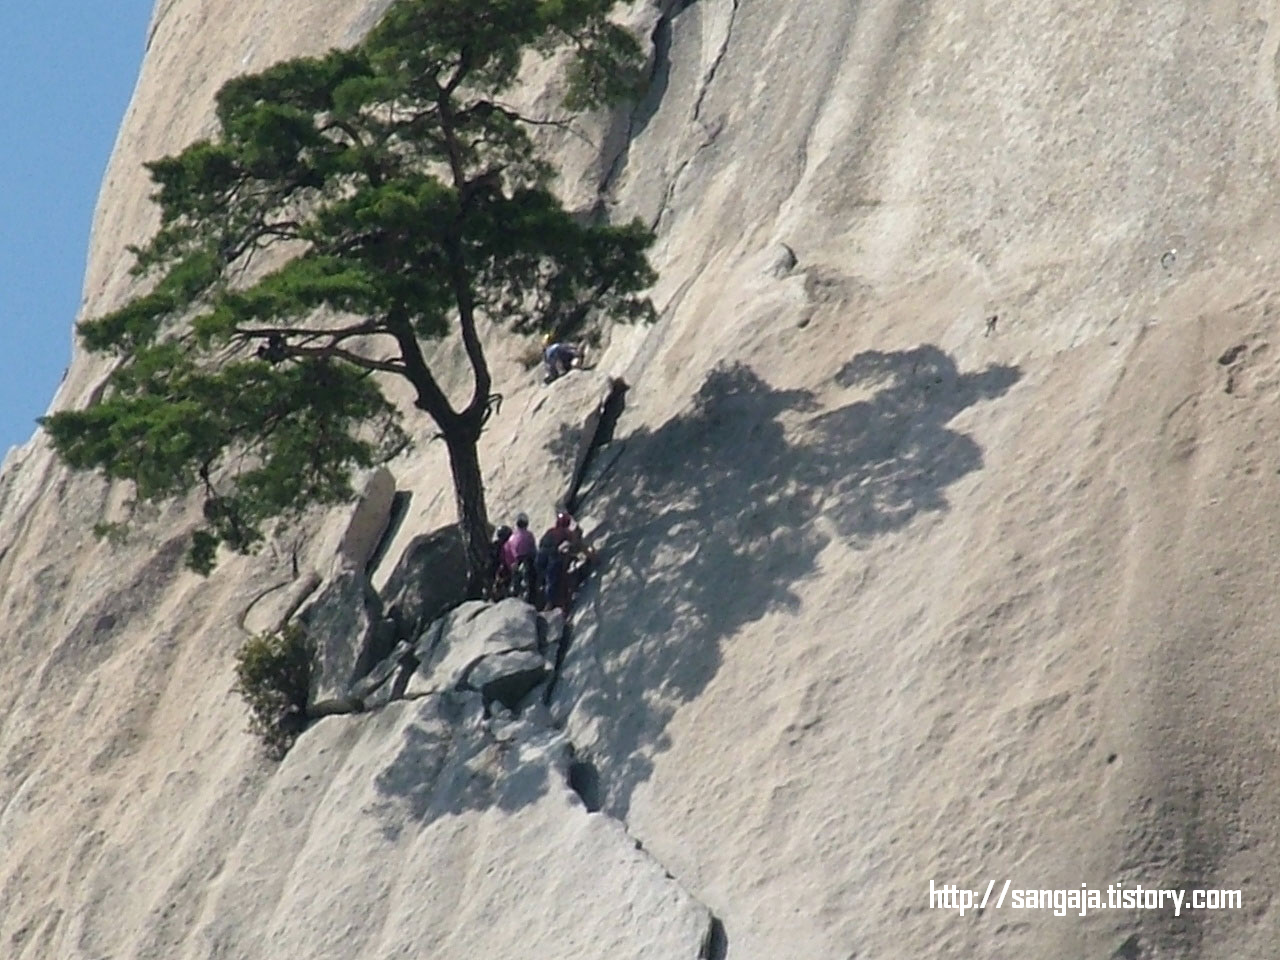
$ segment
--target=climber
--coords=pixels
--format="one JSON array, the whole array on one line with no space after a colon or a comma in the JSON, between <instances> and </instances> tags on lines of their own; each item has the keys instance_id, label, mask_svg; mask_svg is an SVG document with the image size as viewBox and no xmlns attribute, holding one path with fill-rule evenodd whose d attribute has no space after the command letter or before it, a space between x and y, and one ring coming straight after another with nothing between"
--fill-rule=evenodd
<instances>
[{"instance_id":1,"label":"climber","mask_svg":"<svg viewBox=\"0 0 1280 960\"><path fill-rule=\"evenodd\" d=\"M585 542L581 530L567 512L559 511L556 517L555 524L544 533L539 542L536 564L539 576L544 586L543 609L557 608L567 611L576 586L571 580L571 571L577 558L584 562L594 557L594 552Z\"/></svg>"},{"instance_id":2,"label":"climber","mask_svg":"<svg viewBox=\"0 0 1280 960\"><path fill-rule=\"evenodd\" d=\"M558 589L561 608L567 613L569 608L587 576L589 564L595 560L596 554L593 548L587 544L580 527L574 523L569 537L559 547L563 565Z\"/></svg>"},{"instance_id":3,"label":"climber","mask_svg":"<svg viewBox=\"0 0 1280 960\"><path fill-rule=\"evenodd\" d=\"M558 512L553 526L546 530L538 542L538 549L534 566L544 590L540 610L560 606L560 588L565 559L559 549L569 539L572 521L568 513Z\"/></svg>"},{"instance_id":4,"label":"climber","mask_svg":"<svg viewBox=\"0 0 1280 960\"><path fill-rule=\"evenodd\" d=\"M522 512L517 515L515 529L502 548L503 563L512 584L512 594L532 603L536 600L537 583L534 565L537 548L532 532L528 528L529 522L527 514Z\"/></svg>"},{"instance_id":5,"label":"climber","mask_svg":"<svg viewBox=\"0 0 1280 960\"><path fill-rule=\"evenodd\" d=\"M490 563L487 584L489 592L489 599L496 601L507 596L510 586L510 575L503 561L503 551L506 544L512 535L512 530L509 526L503 525L497 528L493 540L490 545Z\"/></svg>"},{"instance_id":6,"label":"climber","mask_svg":"<svg viewBox=\"0 0 1280 960\"><path fill-rule=\"evenodd\" d=\"M580 363L582 358L580 349L571 344L554 340L554 335L548 334L544 342L545 346L543 355L546 372L544 383L549 384L565 374L572 368L575 363Z\"/></svg>"}]
</instances>

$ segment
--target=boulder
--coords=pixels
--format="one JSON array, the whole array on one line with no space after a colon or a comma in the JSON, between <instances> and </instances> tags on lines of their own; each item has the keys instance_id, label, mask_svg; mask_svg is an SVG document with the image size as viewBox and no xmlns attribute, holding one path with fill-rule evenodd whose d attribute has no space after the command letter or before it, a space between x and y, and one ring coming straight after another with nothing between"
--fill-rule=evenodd
<instances>
[{"instance_id":1,"label":"boulder","mask_svg":"<svg viewBox=\"0 0 1280 960\"><path fill-rule=\"evenodd\" d=\"M457 525L449 525L433 532L415 537L406 548L381 593L388 615L396 620L399 639L414 639L426 625L463 600L466 595L466 557Z\"/></svg>"},{"instance_id":2,"label":"boulder","mask_svg":"<svg viewBox=\"0 0 1280 960\"><path fill-rule=\"evenodd\" d=\"M414 654L414 646L407 641L401 641L396 644L391 653L376 664L368 673L353 684L351 690L352 697L368 708L379 704L377 694L386 693L383 701L395 698L387 689L395 685L389 682L403 668L416 668L417 660Z\"/></svg>"},{"instance_id":3,"label":"boulder","mask_svg":"<svg viewBox=\"0 0 1280 960\"><path fill-rule=\"evenodd\" d=\"M537 612L528 604L516 598L508 598L493 604L489 604L452 631L453 635L461 634L484 637L487 645L492 648L537 650L538 643Z\"/></svg>"},{"instance_id":4,"label":"boulder","mask_svg":"<svg viewBox=\"0 0 1280 960\"><path fill-rule=\"evenodd\" d=\"M339 569L365 570L387 528L396 492L395 478L387 468L381 467L371 474L355 507L345 532L339 544L336 565Z\"/></svg>"},{"instance_id":5,"label":"boulder","mask_svg":"<svg viewBox=\"0 0 1280 960\"><path fill-rule=\"evenodd\" d=\"M419 667L429 662L442 639L449 616L436 619L423 631L414 648L414 658ZM404 693L405 698L415 699L436 692L440 689L430 673L416 667L408 679ZM473 606L483 608L483 601L474 601L455 609L455 615L466 607Z\"/></svg>"},{"instance_id":6,"label":"boulder","mask_svg":"<svg viewBox=\"0 0 1280 960\"><path fill-rule=\"evenodd\" d=\"M540 654L529 650L514 650L485 656L475 663L459 681L460 688L479 692L487 704L496 701L513 711L518 710L522 700L550 674L550 666Z\"/></svg>"},{"instance_id":7,"label":"boulder","mask_svg":"<svg viewBox=\"0 0 1280 960\"><path fill-rule=\"evenodd\" d=\"M546 661L538 654L540 634L538 616L530 605L512 597L495 604L477 600L464 603L430 625L418 641L414 652L420 664L408 682L403 695L412 698L446 690L467 689L472 673L484 658L514 651L531 651L546 670ZM503 669L495 665L495 672Z\"/></svg>"},{"instance_id":8,"label":"boulder","mask_svg":"<svg viewBox=\"0 0 1280 960\"><path fill-rule=\"evenodd\" d=\"M563 632L562 613L537 614L524 602L510 598L494 605L484 601L465 602L446 615L435 619L415 642L395 638L395 622L370 610L371 622L366 626L340 623L335 617L325 618L337 632L347 627L364 634L363 644L357 652L345 697L336 694L337 680L325 681L326 694L312 707L314 712L325 713L377 708L399 698L415 698L447 690L472 690L482 693L486 701L499 700L514 710L531 689L544 680L553 667L537 650L544 649L548 637L558 638ZM323 645L335 667L343 645L330 638ZM313 608L330 599L336 612L343 587L336 589L332 598L322 594ZM310 625L319 649L321 645L318 625ZM312 607L304 615L310 618Z\"/></svg>"},{"instance_id":9,"label":"boulder","mask_svg":"<svg viewBox=\"0 0 1280 960\"><path fill-rule=\"evenodd\" d=\"M483 604L478 611L471 603L450 614L446 619L438 642L418 670L430 676L438 689L455 688L476 662L486 656L513 650L538 650L538 637L535 611L522 601L512 598L493 604Z\"/></svg>"},{"instance_id":10,"label":"boulder","mask_svg":"<svg viewBox=\"0 0 1280 960\"><path fill-rule=\"evenodd\" d=\"M424 629L415 642L415 654L420 662L429 661L433 652L440 642L448 621L448 616L443 616L434 620Z\"/></svg>"},{"instance_id":11,"label":"boulder","mask_svg":"<svg viewBox=\"0 0 1280 960\"><path fill-rule=\"evenodd\" d=\"M795 269L798 263L798 259L793 249L785 243L780 243L764 255L767 261L766 274L775 279L781 279L791 274Z\"/></svg>"},{"instance_id":12,"label":"boulder","mask_svg":"<svg viewBox=\"0 0 1280 960\"><path fill-rule=\"evenodd\" d=\"M385 639L385 630L378 630L381 612L379 599L360 570L345 569L340 571L296 617L314 646L314 658L309 707L313 715L353 711L360 706L351 690L353 683L363 677L380 658L374 648L378 639Z\"/></svg>"}]
</instances>

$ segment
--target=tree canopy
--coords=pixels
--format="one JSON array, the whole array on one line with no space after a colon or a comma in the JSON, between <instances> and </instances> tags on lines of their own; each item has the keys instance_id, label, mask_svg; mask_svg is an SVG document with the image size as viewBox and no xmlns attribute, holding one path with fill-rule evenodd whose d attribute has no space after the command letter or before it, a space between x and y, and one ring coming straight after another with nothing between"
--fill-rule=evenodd
<instances>
[{"instance_id":1,"label":"tree canopy","mask_svg":"<svg viewBox=\"0 0 1280 960\"><path fill-rule=\"evenodd\" d=\"M607 19L611 0L398 0L357 47L291 60L226 83L217 96L215 135L148 165L160 211L160 227L145 245L129 248L150 288L120 308L78 326L85 347L119 357L102 400L84 410L59 412L41 421L69 465L136 482L138 500L161 500L197 490L203 494L205 523L196 533L189 563L207 573L221 543L246 553L263 541L267 521L351 498L354 471L388 459L408 443L400 412L382 390L389 375L406 379L448 447L460 519L474 575L484 565L489 525L476 449L494 398L480 322L517 334L571 335L590 322L651 320L653 307L640 293L655 279L645 255L653 236L639 221L614 226L571 215L551 190L554 170L530 136L535 127L636 95L643 78L643 56L632 34ZM564 116L527 117L505 101L530 55L564 62ZM473 375L469 395L452 404L428 364L423 342L458 335Z\"/></svg>"}]
</instances>

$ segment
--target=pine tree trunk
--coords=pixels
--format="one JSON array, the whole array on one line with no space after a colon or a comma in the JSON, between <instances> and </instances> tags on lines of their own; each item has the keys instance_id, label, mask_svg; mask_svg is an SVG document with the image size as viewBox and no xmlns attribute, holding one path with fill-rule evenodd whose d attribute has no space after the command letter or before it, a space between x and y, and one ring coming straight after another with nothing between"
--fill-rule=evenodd
<instances>
[{"instance_id":1,"label":"pine tree trunk","mask_svg":"<svg viewBox=\"0 0 1280 960\"><path fill-rule=\"evenodd\" d=\"M482 596L488 574L490 533L477 448L478 439L467 435L445 436L455 491L457 511L468 567L468 596L475 599Z\"/></svg>"}]
</instances>

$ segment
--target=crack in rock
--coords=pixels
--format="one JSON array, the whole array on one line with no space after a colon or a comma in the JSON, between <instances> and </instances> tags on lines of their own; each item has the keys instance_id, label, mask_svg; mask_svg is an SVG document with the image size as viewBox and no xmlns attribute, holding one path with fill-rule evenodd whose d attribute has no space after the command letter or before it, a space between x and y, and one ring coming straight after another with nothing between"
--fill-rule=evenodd
<instances>
[{"instance_id":1,"label":"crack in rock","mask_svg":"<svg viewBox=\"0 0 1280 960\"><path fill-rule=\"evenodd\" d=\"M724 38L719 50L710 67L704 75L702 86L694 106L693 115L695 121L700 119L701 111L705 98L718 71L725 58L733 34L735 23L741 0L731 0L731 8Z\"/></svg>"},{"instance_id":2,"label":"crack in rock","mask_svg":"<svg viewBox=\"0 0 1280 960\"><path fill-rule=\"evenodd\" d=\"M741 0L730 0L731 6L723 40L709 68L705 71L692 113L692 120L701 127L705 138L678 167L670 180L657 213L649 225L650 230L656 230L668 212L675 195L686 172L703 151L715 144L723 130L723 120L708 125L702 118L702 110L709 91L726 57L732 38Z\"/></svg>"},{"instance_id":3,"label":"crack in rock","mask_svg":"<svg viewBox=\"0 0 1280 960\"><path fill-rule=\"evenodd\" d=\"M596 813L602 809L602 797L600 787L600 778L598 768L588 760L579 758L570 765L567 775L570 789L580 797L588 813Z\"/></svg>"},{"instance_id":4,"label":"crack in rock","mask_svg":"<svg viewBox=\"0 0 1280 960\"><path fill-rule=\"evenodd\" d=\"M541 747L537 751L560 777L565 787L581 800L584 814L605 816L617 826L621 839L631 845L686 896L705 918L706 926L697 943L694 960L727 960L728 940L722 921L671 871L630 832L625 821L604 811L605 791L599 767L573 745L564 729L543 706L523 698L550 671L540 651L552 644L563 645L563 621L555 617L528 623L529 643L509 647L503 642L486 649L482 656L448 667L449 687L434 691L442 703L460 705L448 718L455 736L464 736L469 728L513 758L520 754L522 744ZM379 690L375 711L406 691L384 692L399 670L417 671L420 657L429 660L435 652L449 653L447 647L458 639L443 639L448 624L463 630L485 617L493 621L480 640L481 645L510 636L511 623L521 620L515 603L505 600L501 606L479 603L462 607L430 627L416 646L404 640L364 681L357 693L367 697ZM461 705L474 704L477 709L463 710ZM478 675L490 669L493 675Z\"/></svg>"},{"instance_id":5,"label":"crack in rock","mask_svg":"<svg viewBox=\"0 0 1280 960\"><path fill-rule=\"evenodd\" d=\"M275 584L261 590L251 598L236 619L237 626L244 632L249 632L246 626L246 621L256 605L266 597L275 592L288 586L294 582L294 578L290 577Z\"/></svg>"},{"instance_id":6,"label":"crack in rock","mask_svg":"<svg viewBox=\"0 0 1280 960\"><path fill-rule=\"evenodd\" d=\"M625 111L625 123L618 123L626 129L616 137L617 143L612 156L602 158L604 174L597 188L597 196L602 201L608 196L627 163L631 146L636 135L641 115L648 111L649 116L655 113L665 91L665 79L670 73L670 50L672 42L672 20L695 0L666 0L659 6L659 17L650 35L653 57L649 70L645 94Z\"/></svg>"},{"instance_id":7,"label":"crack in rock","mask_svg":"<svg viewBox=\"0 0 1280 960\"><path fill-rule=\"evenodd\" d=\"M594 764L578 755L573 745L565 736L569 756L574 758L564 771L567 785L581 800L587 813L605 816L619 824L627 838L633 843L635 848L660 869L665 877L678 885L696 903L706 912L708 923L695 960L726 960L728 953L728 940L724 925L717 915L658 859L646 849L641 840L632 835L626 822L602 811L603 792L601 787L599 770Z\"/></svg>"},{"instance_id":8,"label":"crack in rock","mask_svg":"<svg viewBox=\"0 0 1280 960\"><path fill-rule=\"evenodd\" d=\"M704 150L715 144L723 129L723 120L710 126L702 120L702 111L707 96L720 68L726 57L732 38L741 0L730 0L731 8L723 40L709 68L705 71L699 92L692 111L692 118L703 130L705 138L677 168L669 183L658 212L650 226L654 231L662 221L669 209L686 171Z\"/></svg>"},{"instance_id":9,"label":"crack in rock","mask_svg":"<svg viewBox=\"0 0 1280 960\"><path fill-rule=\"evenodd\" d=\"M577 513L579 508L579 491L585 477L601 447L612 440L617 423L625 407L628 384L621 378L610 378L607 392L586 418L581 429L578 450L571 472L569 483L559 502L571 513Z\"/></svg>"},{"instance_id":10,"label":"crack in rock","mask_svg":"<svg viewBox=\"0 0 1280 960\"><path fill-rule=\"evenodd\" d=\"M550 677L543 691L543 705L549 708L562 675L572 638L572 632L570 623L562 617L558 625L558 637L555 642Z\"/></svg>"},{"instance_id":11,"label":"crack in rock","mask_svg":"<svg viewBox=\"0 0 1280 960\"><path fill-rule=\"evenodd\" d=\"M679 166L672 177L665 192L657 214L649 225L651 231L656 229L668 212L672 202L686 171L704 150L714 145L723 129L723 123L718 123L711 127L699 121L707 136Z\"/></svg>"},{"instance_id":12,"label":"crack in rock","mask_svg":"<svg viewBox=\"0 0 1280 960\"><path fill-rule=\"evenodd\" d=\"M671 67L670 53L673 41L673 20L696 0L677 0L662 5L659 18L650 36L654 52L648 80L648 93L627 112L625 132L617 137L618 143L613 154L602 165L606 171L596 192L602 201L609 195L628 162L631 146L637 134L641 116L646 120L656 112L665 93L666 83ZM703 150L715 143L723 128L723 123L708 125L702 119L702 112L707 95L726 57L732 38L741 0L730 0L731 7L724 37L711 64L705 72L692 111L692 120L702 128L705 138L680 165L671 179L658 212L649 229L655 229L665 215L685 171Z\"/></svg>"}]
</instances>

